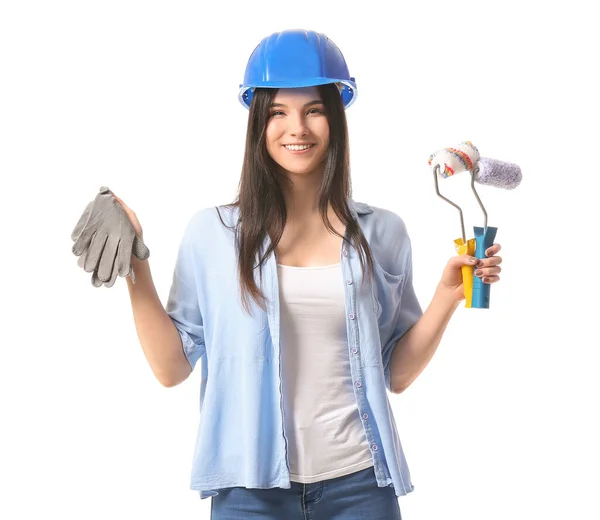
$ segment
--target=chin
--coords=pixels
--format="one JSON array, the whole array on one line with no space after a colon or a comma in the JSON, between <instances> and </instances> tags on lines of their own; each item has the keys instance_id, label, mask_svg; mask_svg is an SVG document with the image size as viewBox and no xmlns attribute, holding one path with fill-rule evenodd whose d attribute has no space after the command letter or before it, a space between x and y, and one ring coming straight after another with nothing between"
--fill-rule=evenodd
<instances>
[{"instance_id":1,"label":"chin","mask_svg":"<svg viewBox=\"0 0 600 520\"><path fill-rule=\"evenodd\" d=\"M309 175L321 170L318 165L312 165L304 167L300 167L292 165L286 165L284 164L280 166L288 173L295 175Z\"/></svg>"},{"instance_id":2,"label":"chin","mask_svg":"<svg viewBox=\"0 0 600 520\"><path fill-rule=\"evenodd\" d=\"M324 158L321 160L299 161L295 161L285 160L277 161L280 167L286 172L290 174L297 175L308 175L312 174L316 172L322 172L324 167Z\"/></svg>"},{"instance_id":3,"label":"chin","mask_svg":"<svg viewBox=\"0 0 600 520\"><path fill-rule=\"evenodd\" d=\"M315 168L313 167L300 167L292 165L283 165L283 168L286 172L297 175L305 175L315 170Z\"/></svg>"}]
</instances>

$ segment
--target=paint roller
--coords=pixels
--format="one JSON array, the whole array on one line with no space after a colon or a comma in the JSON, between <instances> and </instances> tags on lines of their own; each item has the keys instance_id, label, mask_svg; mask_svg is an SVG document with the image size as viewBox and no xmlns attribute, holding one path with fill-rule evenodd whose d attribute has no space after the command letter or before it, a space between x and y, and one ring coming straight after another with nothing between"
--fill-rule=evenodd
<instances>
[{"instance_id":1,"label":"paint roller","mask_svg":"<svg viewBox=\"0 0 600 520\"><path fill-rule=\"evenodd\" d=\"M475 183L511 190L518 186L522 179L522 174L519 166L513 163L501 161L480 156L479 150L468 140L455 147L442 149L430 155L428 162L433 171L436 192L438 196L453 206L459 211L461 228L461 238L455 240L455 247L458 254L468 254L482 260L486 257L485 252L494 242L497 231L496 227L487 226L488 214L475 187ZM471 188L484 215L484 227L474 226L474 238L467 240L462 209L457 204L441 194L439 190L438 177L447 178L463 171L469 171L471 175ZM491 287L479 277L474 276L474 267L468 266L462 266L462 272L464 289L466 302L465 306L469 308L489 308Z\"/></svg>"}]
</instances>

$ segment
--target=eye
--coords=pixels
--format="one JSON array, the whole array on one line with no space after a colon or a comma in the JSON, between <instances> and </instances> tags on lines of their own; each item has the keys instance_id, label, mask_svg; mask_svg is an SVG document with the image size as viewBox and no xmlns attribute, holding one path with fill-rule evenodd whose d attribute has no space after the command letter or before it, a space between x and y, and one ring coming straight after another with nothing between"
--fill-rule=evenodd
<instances>
[{"instance_id":1,"label":"eye","mask_svg":"<svg viewBox=\"0 0 600 520\"><path fill-rule=\"evenodd\" d=\"M323 110L319 108L313 108L308 111L309 114L317 113L320 114L324 114L324 110Z\"/></svg>"},{"instance_id":2,"label":"eye","mask_svg":"<svg viewBox=\"0 0 600 520\"><path fill-rule=\"evenodd\" d=\"M271 117L275 117L273 116L284 114L284 112L282 111L272 111L270 114Z\"/></svg>"}]
</instances>

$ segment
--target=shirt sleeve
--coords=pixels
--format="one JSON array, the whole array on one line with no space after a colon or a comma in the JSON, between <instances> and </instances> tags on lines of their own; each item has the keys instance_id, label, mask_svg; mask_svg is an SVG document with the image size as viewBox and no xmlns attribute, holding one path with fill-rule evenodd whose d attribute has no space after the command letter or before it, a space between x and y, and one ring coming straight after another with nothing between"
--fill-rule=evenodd
<instances>
[{"instance_id":1,"label":"shirt sleeve","mask_svg":"<svg viewBox=\"0 0 600 520\"><path fill-rule=\"evenodd\" d=\"M385 381L387 389L391 391L391 360L394 349L397 342L420 318L423 312L414 290L413 283L412 260L412 251L409 238L406 237L408 245L407 253L404 257L404 266L403 264L404 276L403 287L398 308L395 313L395 326L392 334L388 342L383 346L382 353Z\"/></svg>"},{"instance_id":2,"label":"shirt sleeve","mask_svg":"<svg viewBox=\"0 0 600 520\"><path fill-rule=\"evenodd\" d=\"M195 268L197 261L194 251L194 244L193 221L189 221L180 244L168 299L166 306L166 311L173 321L181 338L184 353L193 371L197 362L205 353L205 345L203 319L200 311Z\"/></svg>"}]
</instances>

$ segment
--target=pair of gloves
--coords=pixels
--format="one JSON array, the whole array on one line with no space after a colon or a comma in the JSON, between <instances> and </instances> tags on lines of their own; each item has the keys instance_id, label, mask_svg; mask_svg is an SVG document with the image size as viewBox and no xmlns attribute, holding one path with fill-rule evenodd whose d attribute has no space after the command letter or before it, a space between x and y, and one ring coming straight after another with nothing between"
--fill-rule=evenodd
<instances>
[{"instance_id":1,"label":"pair of gloves","mask_svg":"<svg viewBox=\"0 0 600 520\"><path fill-rule=\"evenodd\" d=\"M107 187L102 186L93 201L88 204L80 218L71 235L73 243L72 251L78 258L78 265L86 271L92 273L91 283L95 287L105 286L110 287L114 286L117 276L130 277L135 284L135 275L131 261L132 254L141 260L146 260L149 256L149 250L140 238L138 238L125 211Z\"/></svg>"}]
</instances>

